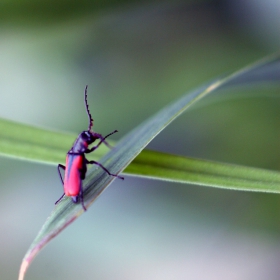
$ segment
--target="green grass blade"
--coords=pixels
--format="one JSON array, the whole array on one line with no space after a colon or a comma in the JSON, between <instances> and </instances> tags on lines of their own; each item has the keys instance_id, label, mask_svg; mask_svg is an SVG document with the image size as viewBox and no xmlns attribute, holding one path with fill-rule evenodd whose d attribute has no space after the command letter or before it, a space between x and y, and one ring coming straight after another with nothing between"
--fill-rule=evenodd
<instances>
[{"instance_id":1,"label":"green grass blade","mask_svg":"<svg viewBox=\"0 0 280 280\"><path fill-rule=\"evenodd\" d=\"M241 190L248 190L272 192L277 192L280 190L274 186L274 177L280 173L269 171L261 171L267 176L263 178L259 169L246 167L242 167L220 163L216 163L204 160L178 156L148 150L144 150L141 154L137 156L129 166L125 169L124 173L131 175L141 176L161 180L166 180L176 182L197 184L207 186L211 186ZM0 119L0 151L6 156L25 159L45 163L56 164L65 160L65 152L71 145L75 138L75 134L69 134L50 131L26 125L15 123L11 121ZM109 150L102 145L96 152L91 154L91 158L97 160ZM258 182L261 187L255 187ZM252 173L254 177L248 177ZM17 145L20 140L21 145ZM240 181L244 182L245 186Z\"/></svg>"},{"instance_id":2,"label":"green grass blade","mask_svg":"<svg viewBox=\"0 0 280 280\"><path fill-rule=\"evenodd\" d=\"M126 174L136 175L143 177L154 179L159 179L173 182L194 184L199 185L244 191L252 191L276 193L280 193L280 172L266 170L255 168L215 162L201 159L192 158L145 150L125 169Z\"/></svg>"},{"instance_id":3,"label":"green grass blade","mask_svg":"<svg viewBox=\"0 0 280 280\"><path fill-rule=\"evenodd\" d=\"M146 146L154 137L170 123L188 108L203 97L216 90L230 86L242 85L247 79L251 82L255 83L267 81L268 76L259 73L264 73L275 66L277 70L275 72L276 80L280 78L279 75L280 60L279 55L260 62L235 73L225 78L216 80L215 82L208 83L200 87L196 90L184 96L180 99L162 110L135 129L125 137L107 154L99 161L113 173L121 173L130 163ZM22 280L29 265L35 256L42 248L48 242L78 217L83 211L81 205L73 204L70 198L65 198L57 205L31 245L23 260L20 272L19 279ZM84 182L85 204L87 208L115 178L108 175L99 168L94 167L89 170L88 175ZM216 184L214 178L209 173L204 176L203 183L208 182L212 186L222 187L223 183L226 185L231 179L227 174L230 168L223 172L223 165L216 166L217 173L221 172L225 176L216 176ZM236 178L235 186L243 182L244 189L251 189L244 181L250 181L249 175L247 178L245 171L241 169L239 173L245 173L241 178ZM255 189L259 188L258 178L251 187ZM276 173L277 180L273 180L276 189L279 189ZM210 164L208 169L215 168L215 164ZM219 183L218 177L222 178ZM229 180L224 180L227 176Z\"/></svg>"},{"instance_id":4,"label":"green grass blade","mask_svg":"<svg viewBox=\"0 0 280 280\"><path fill-rule=\"evenodd\" d=\"M0 155L4 156L49 164L56 164L60 162L65 162L65 156L67 151L72 145L77 135L63 132L58 132L44 129L24 124L18 123L4 119L0 119ZM108 151L108 148L101 146L92 155L93 159L98 159Z\"/></svg>"}]
</instances>

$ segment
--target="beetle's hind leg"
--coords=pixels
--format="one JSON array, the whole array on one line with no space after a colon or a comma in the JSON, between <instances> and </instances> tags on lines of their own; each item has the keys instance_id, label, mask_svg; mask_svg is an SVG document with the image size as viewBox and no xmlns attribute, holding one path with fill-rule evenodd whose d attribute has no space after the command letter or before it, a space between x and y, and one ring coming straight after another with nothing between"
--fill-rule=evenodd
<instances>
[{"instance_id":1,"label":"beetle's hind leg","mask_svg":"<svg viewBox=\"0 0 280 280\"><path fill-rule=\"evenodd\" d=\"M63 178L62 177L60 168L63 168L61 169L65 170L65 166L61 164L57 164L59 165L57 167L58 171L61 181L62 185L64 186ZM63 194L55 203L55 205L60 202L63 198L65 194L63 192Z\"/></svg>"},{"instance_id":2,"label":"beetle's hind leg","mask_svg":"<svg viewBox=\"0 0 280 280\"><path fill-rule=\"evenodd\" d=\"M57 167L59 175L62 183L62 185L64 185L63 178L62 177L60 168L62 168L64 171L66 167L64 165L60 164L59 163Z\"/></svg>"},{"instance_id":3,"label":"beetle's hind leg","mask_svg":"<svg viewBox=\"0 0 280 280\"><path fill-rule=\"evenodd\" d=\"M92 161L88 161L86 158L86 163L89 164L95 164L102 168L108 175L116 177L120 179L124 180L124 177L120 176L119 175L110 173L108 169L106 169L103 165L96 161L90 160Z\"/></svg>"},{"instance_id":4,"label":"beetle's hind leg","mask_svg":"<svg viewBox=\"0 0 280 280\"><path fill-rule=\"evenodd\" d=\"M64 192L63 194L55 203L55 205L61 201L65 195Z\"/></svg>"},{"instance_id":5,"label":"beetle's hind leg","mask_svg":"<svg viewBox=\"0 0 280 280\"><path fill-rule=\"evenodd\" d=\"M74 196L71 197L74 204L75 202L75 204L79 203L79 199L81 202L82 206L84 210L84 211L88 211L87 210L84 204L83 195L83 191L81 187L81 190L79 194L80 195Z\"/></svg>"}]
</instances>

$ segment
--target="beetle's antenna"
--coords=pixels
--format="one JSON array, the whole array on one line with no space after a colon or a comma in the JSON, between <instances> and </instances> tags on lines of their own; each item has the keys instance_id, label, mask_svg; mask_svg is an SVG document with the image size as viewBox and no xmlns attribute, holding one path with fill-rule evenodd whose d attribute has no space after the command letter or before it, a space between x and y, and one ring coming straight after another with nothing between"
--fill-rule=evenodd
<instances>
[{"instance_id":1,"label":"beetle's antenna","mask_svg":"<svg viewBox=\"0 0 280 280\"><path fill-rule=\"evenodd\" d=\"M89 120L89 125L88 130L90 131L93 125L93 120L89 110L89 108L87 100L87 91L88 85L86 85L85 90L85 105Z\"/></svg>"}]
</instances>

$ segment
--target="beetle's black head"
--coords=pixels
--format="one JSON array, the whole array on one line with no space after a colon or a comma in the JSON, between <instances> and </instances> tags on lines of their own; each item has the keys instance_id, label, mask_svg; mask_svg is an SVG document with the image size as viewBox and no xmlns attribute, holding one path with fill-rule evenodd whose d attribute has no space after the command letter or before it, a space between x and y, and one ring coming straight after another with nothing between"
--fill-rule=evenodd
<instances>
[{"instance_id":1,"label":"beetle's black head","mask_svg":"<svg viewBox=\"0 0 280 280\"><path fill-rule=\"evenodd\" d=\"M86 131L83 131L80 135L83 141L87 143L89 145L95 141L95 140L101 138L98 136L100 135L89 130ZM102 136L101 137L102 139Z\"/></svg>"},{"instance_id":2,"label":"beetle's black head","mask_svg":"<svg viewBox=\"0 0 280 280\"><path fill-rule=\"evenodd\" d=\"M111 135L117 132L117 130L114 131L104 137L100 134L89 130L85 131L84 131L80 134L79 139L81 139L83 143L86 142L88 146L89 145L92 144L95 140L99 139L100 141L98 145L98 146L102 143L103 143L110 148L111 148L107 141L105 139Z\"/></svg>"},{"instance_id":3,"label":"beetle's black head","mask_svg":"<svg viewBox=\"0 0 280 280\"><path fill-rule=\"evenodd\" d=\"M87 100L87 90L88 86L86 86L85 89L84 96L85 106L87 113L89 121L89 123L88 130L84 131L80 134L80 138L89 145L95 141L95 140L100 139L100 144L99 142L98 146L102 143L109 147L111 146L106 142L106 140L104 139L118 131L116 130L109 134L104 137L100 134L97 133L92 130L93 125L93 121L89 108Z\"/></svg>"}]
</instances>

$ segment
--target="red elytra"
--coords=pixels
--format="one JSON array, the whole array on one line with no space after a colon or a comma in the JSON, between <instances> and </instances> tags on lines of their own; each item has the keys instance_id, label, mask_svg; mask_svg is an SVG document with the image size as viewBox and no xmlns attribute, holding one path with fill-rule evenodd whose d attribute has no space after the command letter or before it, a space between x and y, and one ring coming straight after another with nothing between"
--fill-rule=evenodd
<instances>
[{"instance_id":1,"label":"red elytra","mask_svg":"<svg viewBox=\"0 0 280 280\"><path fill-rule=\"evenodd\" d=\"M85 156L85 154L93 152L95 150L103 143L109 147L109 146L105 139L111 135L117 132L117 129L104 137L100 134L97 133L92 130L93 120L91 115L89 109L87 101L87 87L86 85L84 95L85 105L89 120L89 124L88 129L79 134L73 145L66 155L66 165L58 164L58 172L62 183L64 188L64 192L62 196L55 202L55 204L59 203L65 195L71 197L73 202L77 203L81 202L84 211L86 211L86 208L84 204L83 189L82 182L85 178L87 170L87 164L95 164L102 168L108 175L117 177L123 180L124 178L116 174L110 173L103 165L98 162L94 161L88 161ZM98 139L100 139L99 143L95 146L89 149L88 146ZM61 169L65 170L64 177L64 181L62 177Z\"/></svg>"},{"instance_id":2,"label":"red elytra","mask_svg":"<svg viewBox=\"0 0 280 280\"><path fill-rule=\"evenodd\" d=\"M72 156L67 155L66 158L66 164L64 180L64 192L66 196L75 196L79 195L81 187L81 181L82 183L80 170L83 170L83 164L84 160L82 155L70 155Z\"/></svg>"}]
</instances>

